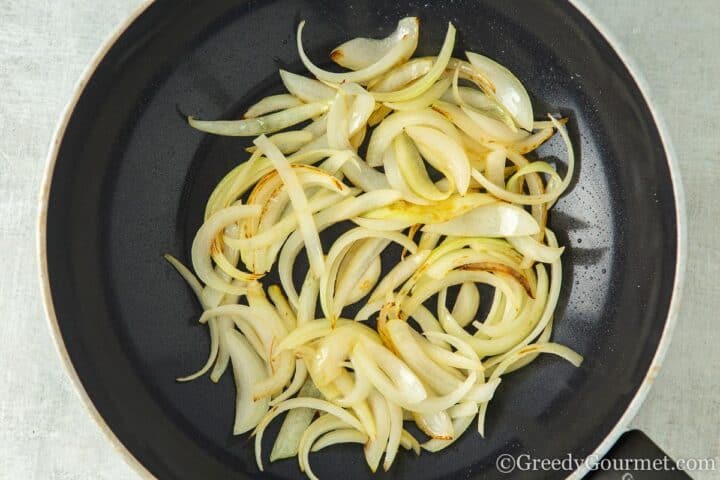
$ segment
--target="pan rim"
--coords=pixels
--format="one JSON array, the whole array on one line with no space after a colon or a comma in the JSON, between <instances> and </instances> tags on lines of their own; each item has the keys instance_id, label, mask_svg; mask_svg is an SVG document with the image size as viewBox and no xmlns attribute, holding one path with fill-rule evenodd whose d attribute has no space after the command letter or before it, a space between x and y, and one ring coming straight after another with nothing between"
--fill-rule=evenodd
<instances>
[{"instance_id":1,"label":"pan rim","mask_svg":"<svg viewBox=\"0 0 720 480\"><path fill-rule=\"evenodd\" d=\"M642 382L622 415L607 435L580 466L568 476L568 480L581 479L599 462L627 429L630 422L637 414L658 374L670 343L677 322L684 283L687 251L687 229L685 199L677 158L665 122L652 101L648 84L637 64L611 32L582 0L567 0L599 33L622 62L638 88L651 116L660 137L670 175L675 203L676 227L676 260L673 287L664 327L653 358ZM62 141L77 104L89 81L108 52L131 25L156 1L144 0L127 18L108 35L81 74L63 111L51 138L40 190L37 223L36 249L41 290L41 295L45 316L56 351L76 393L90 416L116 451L141 478L155 478L153 474L140 462L130 450L115 434L93 403L72 362L60 329L53 302L48 269L47 244L47 215L54 171Z\"/></svg>"}]
</instances>

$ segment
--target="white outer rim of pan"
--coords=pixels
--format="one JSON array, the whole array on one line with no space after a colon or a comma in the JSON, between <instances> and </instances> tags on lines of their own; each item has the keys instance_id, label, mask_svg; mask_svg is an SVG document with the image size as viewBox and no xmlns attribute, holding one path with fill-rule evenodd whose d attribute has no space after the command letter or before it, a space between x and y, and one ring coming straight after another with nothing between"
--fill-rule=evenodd
<instances>
[{"instance_id":1,"label":"white outer rim of pan","mask_svg":"<svg viewBox=\"0 0 720 480\"><path fill-rule=\"evenodd\" d=\"M647 82L634 62L611 33L580 0L568 0L601 34L622 61L638 87L657 127L668 163L676 206L677 230L677 251L673 291L664 329L655 354L643 381L623 414L609 433L580 467L568 476L568 480L575 480L584 477L604 456L627 429L630 422L638 412L658 374L672 337L677 320L684 280L687 240L687 229L684 194L676 156L664 122L652 102ZM46 232L47 214L50 190L54 169L60 146L73 111L87 84L106 55L119 38L155 0L146 0L106 39L82 74L56 128L50 144L40 195L38 222L37 251L43 303L52 337L63 365L74 387L87 411L109 440L112 446L142 478L155 478L117 437L94 406L73 365L61 334L54 307L49 282L46 243Z\"/></svg>"}]
</instances>

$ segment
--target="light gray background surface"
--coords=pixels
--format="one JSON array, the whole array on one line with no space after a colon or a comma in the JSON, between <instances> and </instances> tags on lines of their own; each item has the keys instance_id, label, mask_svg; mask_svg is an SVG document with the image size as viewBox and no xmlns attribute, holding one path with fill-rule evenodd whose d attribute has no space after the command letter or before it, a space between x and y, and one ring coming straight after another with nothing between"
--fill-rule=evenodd
<instances>
[{"instance_id":1,"label":"light gray background surface","mask_svg":"<svg viewBox=\"0 0 720 480\"><path fill-rule=\"evenodd\" d=\"M23 2L0 0L0 266L0 478L63 479L133 479L138 477L92 421L72 387L60 363L47 328L39 295L35 246L37 199L50 138L61 112L70 97L78 77L108 34L143 2L139 0L27 0ZM644 430L674 458L720 458L720 317L720 281L719 214L720 144L718 113L720 106L720 0L585 0L589 8L632 56L648 81L652 98L666 121L678 154L687 200L689 248L685 293L677 329L662 371L633 425ZM696 479L719 478L720 472L694 472Z\"/></svg>"}]
</instances>

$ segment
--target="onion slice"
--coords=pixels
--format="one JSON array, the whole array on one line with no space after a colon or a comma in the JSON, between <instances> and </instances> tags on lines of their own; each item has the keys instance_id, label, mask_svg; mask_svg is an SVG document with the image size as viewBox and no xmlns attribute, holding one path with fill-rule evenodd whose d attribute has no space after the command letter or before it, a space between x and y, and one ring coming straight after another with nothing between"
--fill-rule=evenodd
<instances>
[{"instance_id":1,"label":"onion slice","mask_svg":"<svg viewBox=\"0 0 720 480\"><path fill-rule=\"evenodd\" d=\"M248 341L238 331L231 331L227 338L227 347L233 367L233 371L237 393L236 398L236 415L232 434L238 435L246 432L254 428L268 411L268 398L253 399L252 393L252 386L259 381L267 377L264 363L256 353Z\"/></svg>"},{"instance_id":2,"label":"onion slice","mask_svg":"<svg viewBox=\"0 0 720 480\"><path fill-rule=\"evenodd\" d=\"M375 39L359 37L346 42L333 49L330 55L331 60L341 66L351 70L358 70L366 68L382 59L386 55L396 46L410 37L415 43L407 59L416 48L418 39L419 21L418 17L407 17L400 20L394 32L382 39Z\"/></svg>"},{"instance_id":3,"label":"onion slice","mask_svg":"<svg viewBox=\"0 0 720 480\"><path fill-rule=\"evenodd\" d=\"M327 103L317 102L294 107L275 113L256 118L251 118L243 120L218 120L214 121L200 120L188 116L188 123L195 129L208 133L224 136L253 136L274 133L322 114L328 109Z\"/></svg>"},{"instance_id":4,"label":"onion slice","mask_svg":"<svg viewBox=\"0 0 720 480\"><path fill-rule=\"evenodd\" d=\"M460 142L433 128L422 126L408 126L404 130L414 141L424 158L434 167L443 173L446 177L452 181L460 195L464 196L468 190L470 179L470 165L469 160Z\"/></svg>"},{"instance_id":5,"label":"onion slice","mask_svg":"<svg viewBox=\"0 0 720 480\"><path fill-rule=\"evenodd\" d=\"M215 238L224 228L233 223L246 218L260 215L260 208L256 206L231 206L217 212L204 222L195 236L191 249L191 254L193 266L199 278L207 285L219 291L237 295L245 295L246 289L231 284L218 275L212 267L211 252L217 249ZM246 274L248 280L255 278L251 274Z\"/></svg>"},{"instance_id":6,"label":"onion slice","mask_svg":"<svg viewBox=\"0 0 720 480\"><path fill-rule=\"evenodd\" d=\"M531 102L528 93L520 81L505 67L489 58L473 52L466 52L466 56L474 68L478 70L481 74L491 82L494 88L493 93L495 97L507 110L512 115L519 127L531 132L533 125L533 111Z\"/></svg>"},{"instance_id":7,"label":"onion slice","mask_svg":"<svg viewBox=\"0 0 720 480\"><path fill-rule=\"evenodd\" d=\"M243 117L247 119L257 117L281 110L285 110L289 108L300 106L303 102L294 96L287 94L280 94L266 97L248 108Z\"/></svg>"},{"instance_id":8,"label":"onion slice","mask_svg":"<svg viewBox=\"0 0 720 480\"><path fill-rule=\"evenodd\" d=\"M316 277L320 277L324 271L324 263L322 247L317 229L313 218L308 206L307 198L297 177L284 155L262 134L254 142L265 154L271 161L285 184L298 220L299 227L303 237L311 268Z\"/></svg>"},{"instance_id":9,"label":"onion slice","mask_svg":"<svg viewBox=\"0 0 720 480\"><path fill-rule=\"evenodd\" d=\"M322 411L334 416L357 430L364 431L362 425L357 418L345 410L327 401L315 398L305 397L297 397L281 403L272 408L262 419L257 426L254 432L255 438L255 455L257 465L261 472L264 471L262 459L262 439L264 432L273 419L286 411L296 408L307 408Z\"/></svg>"},{"instance_id":10,"label":"onion slice","mask_svg":"<svg viewBox=\"0 0 720 480\"><path fill-rule=\"evenodd\" d=\"M421 231L463 237L508 237L534 235L540 231L539 226L533 217L526 211L514 205L498 202L488 205L480 206L464 214L447 221L440 223L427 224Z\"/></svg>"},{"instance_id":11,"label":"onion slice","mask_svg":"<svg viewBox=\"0 0 720 480\"><path fill-rule=\"evenodd\" d=\"M438 55L432 67L424 76L401 90L393 92L372 92L377 101L394 102L408 101L421 95L433 85L444 72L450 59L455 43L456 30L452 23L448 23L448 27L445 39Z\"/></svg>"},{"instance_id":12,"label":"onion slice","mask_svg":"<svg viewBox=\"0 0 720 480\"><path fill-rule=\"evenodd\" d=\"M309 103L314 102L323 102L331 100L335 94L335 89L317 80L309 78L281 69L279 71L282 82L288 91L303 102Z\"/></svg>"},{"instance_id":13,"label":"onion slice","mask_svg":"<svg viewBox=\"0 0 720 480\"><path fill-rule=\"evenodd\" d=\"M337 83L350 82L362 83L367 81L384 73L399 63L410 57L416 48L418 35L417 26L417 22L408 22L406 35L403 35L398 42L391 47L384 55L375 62L362 69L351 72L343 73L337 73L331 72L321 69L311 62L305 52L302 40L302 33L304 28L305 22L301 21L298 27L297 34L297 45L300 58L305 67L320 80Z\"/></svg>"}]
</instances>

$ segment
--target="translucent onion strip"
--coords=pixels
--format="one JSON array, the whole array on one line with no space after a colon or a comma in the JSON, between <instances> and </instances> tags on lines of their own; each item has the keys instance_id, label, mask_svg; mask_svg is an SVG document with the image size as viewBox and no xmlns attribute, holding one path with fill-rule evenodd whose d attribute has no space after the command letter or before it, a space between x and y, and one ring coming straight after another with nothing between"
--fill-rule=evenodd
<instances>
[{"instance_id":1,"label":"translucent onion strip","mask_svg":"<svg viewBox=\"0 0 720 480\"><path fill-rule=\"evenodd\" d=\"M408 101L421 95L433 85L444 72L454 49L456 28L449 22L445 40L433 66L424 76L401 90L393 92L374 92L373 95L377 101L392 102Z\"/></svg>"},{"instance_id":2,"label":"translucent onion strip","mask_svg":"<svg viewBox=\"0 0 720 480\"><path fill-rule=\"evenodd\" d=\"M280 94L278 95L268 96L253 105L247 110L243 116L245 118L253 118L277 111L299 106L302 104L302 101L292 95L286 94Z\"/></svg>"},{"instance_id":3,"label":"translucent onion strip","mask_svg":"<svg viewBox=\"0 0 720 480\"><path fill-rule=\"evenodd\" d=\"M307 56L304 49L302 39L302 33L304 28L305 22L301 21L298 27L297 34L297 43L299 56L305 67L314 75L321 80L338 83L347 82L355 82L360 83L365 82L387 71L394 66L411 56L417 45L417 22L411 22L415 25L415 29L409 24L407 34L403 37L379 59L371 65L356 71L344 73L335 73L323 70L313 64Z\"/></svg>"},{"instance_id":4,"label":"translucent onion strip","mask_svg":"<svg viewBox=\"0 0 720 480\"><path fill-rule=\"evenodd\" d=\"M227 226L233 223L246 218L260 215L260 208L256 206L232 206L217 212L204 222L198 231L193 241L191 252L193 267L198 277L207 285L219 291L241 296L245 293L245 289L231 284L219 276L212 267L211 252L218 250L214 238ZM247 280L254 278L251 274L247 274Z\"/></svg>"},{"instance_id":5,"label":"translucent onion strip","mask_svg":"<svg viewBox=\"0 0 720 480\"><path fill-rule=\"evenodd\" d=\"M319 102L297 106L261 117L242 120L219 120L213 121L199 120L192 117L188 117L188 123L195 129L208 133L225 136L253 136L274 133L312 118L325 112L328 108L328 104Z\"/></svg>"},{"instance_id":6,"label":"translucent onion strip","mask_svg":"<svg viewBox=\"0 0 720 480\"><path fill-rule=\"evenodd\" d=\"M340 45L331 51L330 56L331 60L339 65L351 70L359 70L368 67L381 59L393 49L399 43L406 41L407 37L411 36L415 43L412 50L416 48L418 39L419 21L418 17L407 17L400 20L394 32L382 39L375 39L359 37L346 42Z\"/></svg>"},{"instance_id":7,"label":"translucent onion strip","mask_svg":"<svg viewBox=\"0 0 720 480\"><path fill-rule=\"evenodd\" d=\"M316 276L320 277L324 271L323 253L318 232L308 205L306 196L296 175L285 157L265 136L260 136L254 142L267 156L272 162L286 186L298 220L299 228L302 233L311 268Z\"/></svg>"}]
</instances>

